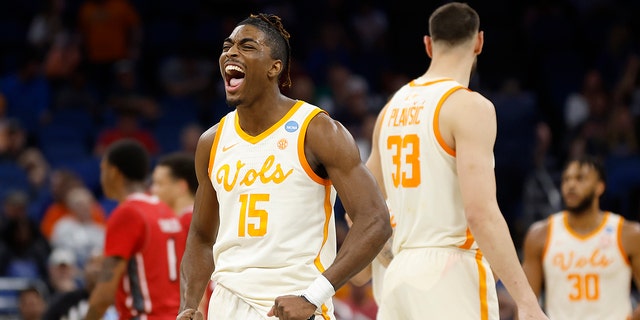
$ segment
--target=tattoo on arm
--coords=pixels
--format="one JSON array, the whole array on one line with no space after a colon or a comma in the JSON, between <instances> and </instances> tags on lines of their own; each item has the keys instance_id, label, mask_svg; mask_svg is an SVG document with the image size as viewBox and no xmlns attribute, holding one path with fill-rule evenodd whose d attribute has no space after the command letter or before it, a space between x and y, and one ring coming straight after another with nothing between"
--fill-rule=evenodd
<instances>
[{"instance_id":1,"label":"tattoo on arm","mask_svg":"<svg viewBox=\"0 0 640 320\"><path fill-rule=\"evenodd\" d=\"M100 273L98 279L99 282L108 282L112 280L114 275L114 270L117 265L122 259L118 257L108 257L104 259Z\"/></svg>"}]
</instances>

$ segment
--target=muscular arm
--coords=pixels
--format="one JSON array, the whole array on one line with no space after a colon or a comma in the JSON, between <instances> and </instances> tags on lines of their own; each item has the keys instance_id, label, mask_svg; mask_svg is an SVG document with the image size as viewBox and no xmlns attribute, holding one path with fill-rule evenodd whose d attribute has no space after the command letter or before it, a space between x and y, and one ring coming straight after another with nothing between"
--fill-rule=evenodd
<instances>
[{"instance_id":1,"label":"muscular arm","mask_svg":"<svg viewBox=\"0 0 640 320\"><path fill-rule=\"evenodd\" d=\"M364 268L374 259L390 236L392 231L390 226L388 210L381 192L377 185L374 177L361 161L358 148L349 132L339 123L331 119L325 114L321 113L312 120L308 129L305 152L324 167L353 223L339 251L333 264L325 270L324 275L336 290L346 283L349 279Z\"/></svg>"},{"instance_id":2,"label":"muscular arm","mask_svg":"<svg viewBox=\"0 0 640 320\"><path fill-rule=\"evenodd\" d=\"M89 301L89 307L85 319L88 320L100 320L108 308L114 303L116 291L126 269L127 260L112 256L113 257L106 257L102 264L101 270L94 288L91 293Z\"/></svg>"},{"instance_id":3,"label":"muscular arm","mask_svg":"<svg viewBox=\"0 0 640 320\"><path fill-rule=\"evenodd\" d=\"M536 296L539 298L542 292L544 276L542 261L544 248L547 236L548 228L548 220L544 220L535 223L530 227L525 237L523 249L524 255L522 266L529 283Z\"/></svg>"},{"instance_id":4,"label":"muscular arm","mask_svg":"<svg viewBox=\"0 0 640 320\"><path fill-rule=\"evenodd\" d=\"M631 264L633 278L637 288L640 288L640 224L636 222L625 221L622 228L622 236L621 234L622 245L626 253ZM633 310L631 319L636 320L640 320L640 305Z\"/></svg>"},{"instance_id":5,"label":"muscular arm","mask_svg":"<svg viewBox=\"0 0 640 320\"><path fill-rule=\"evenodd\" d=\"M440 123L446 137L453 139L456 152L456 160L460 187L467 221L473 235L486 258L520 308L529 308L532 312L537 313L532 307L537 306L537 300L522 269L505 220L499 208L496 197L493 151L497 128L495 110L490 102L478 94L466 91L458 91L452 95L442 108Z\"/></svg>"},{"instance_id":6,"label":"muscular arm","mask_svg":"<svg viewBox=\"0 0 640 320\"><path fill-rule=\"evenodd\" d=\"M185 251L182 259L180 276L181 288L180 312L187 310L189 311L183 315L187 318L192 317L199 304L214 268L211 249L216 239L219 223L218 204L216 194L208 175L209 157L217 126L215 126L204 133L198 141L195 157L196 173L199 185L195 197L194 209Z\"/></svg>"}]
</instances>

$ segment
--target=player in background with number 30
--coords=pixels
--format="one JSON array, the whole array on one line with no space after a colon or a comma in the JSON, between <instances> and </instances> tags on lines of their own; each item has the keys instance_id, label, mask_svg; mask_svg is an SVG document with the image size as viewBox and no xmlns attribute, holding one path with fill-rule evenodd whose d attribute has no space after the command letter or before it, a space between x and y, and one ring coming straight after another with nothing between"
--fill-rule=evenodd
<instances>
[{"instance_id":1,"label":"player in background with number 30","mask_svg":"<svg viewBox=\"0 0 640 320\"><path fill-rule=\"evenodd\" d=\"M90 296L89 309L86 316L87 320L101 319L105 310L114 303L120 319L174 320L179 308L179 267L184 250L187 234L173 210L156 197L146 193L147 189L146 180L150 168L149 157L143 146L132 140L120 140L109 147L100 163L102 188L105 196L118 201L118 205L111 214L107 224L103 265L97 283Z\"/></svg>"},{"instance_id":2,"label":"player in background with number 30","mask_svg":"<svg viewBox=\"0 0 640 320\"><path fill-rule=\"evenodd\" d=\"M544 307L549 316L554 320L577 319L608 319L613 320L640 319L640 306L632 311L631 294L630 290L633 277L640 286L640 223L633 221L628 221L619 215L601 210L599 200L605 190L606 179L603 165L596 157L584 156L569 161L562 175L561 189L566 209L533 224L525 237L523 266L534 292L539 296L544 292Z\"/></svg>"}]
</instances>

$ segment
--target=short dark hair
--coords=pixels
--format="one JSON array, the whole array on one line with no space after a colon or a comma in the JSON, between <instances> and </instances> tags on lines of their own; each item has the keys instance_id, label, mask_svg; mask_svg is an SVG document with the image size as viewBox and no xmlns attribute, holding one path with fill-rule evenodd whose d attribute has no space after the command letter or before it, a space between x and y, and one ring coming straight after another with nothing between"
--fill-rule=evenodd
<instances>
[{"instance_id":1,"label":"short dark hair","mask_svg":"<svg viewBox=\"0 0 640 320\"><path fill-rule=\"evenodd\" d=\"M237 26L246 25L252 25L264 32L266 36L268 45L271 49L271 57L274 59L281 60L284 65L283 73L280 74L280 78L284 74L284 78L281 83L281 86L287 88L291 86L290 70L291 50L289 39L291 35L285 30L280 17L276 15L272 14L258 13L260 14L252 14L248 17L240 22Z\"/></svg>"},{"instance_id":2,"label":"short dark hair","mask_svg":"<svg viewBox=\"0 0 640 320\"><path fill-rule=\"evenodd\" d=\"M155 166L165 166L169 168L171 176L176 179L182 179L187 181L190 192L195 195L198 185L195 169L194 156L183 152L173 152L175 153L168 154L160 158Z\"/></svg>"},{"instance_id":3,"label":"short dark hair","mask_svg":"<svg viewBox=\"0 0 640 320\"><path fill-rule=\"evenodd\" d=\"M479 31L480 23L479 16L475 10L465 3L457 2L451 2L437 8L431 15L429 19L429 32L433 41L442 41L446 42L450 45L457 45L471 38Z\"/></svg>"},{"instance_id":4,"label":"short dark hair","mask_svg":"<svg viewBox=\"0 0 640 320\"><path fill-rule=\"evenodd\" d=\"M593 168L596 172L600 181L606 182L606 173L605 166L601 158L593 155L585 154L586 155L581 155L570 159L566 164L564 170L565 170L573 163L577 163L581 167L586 165L587 166Z\"/></svg>"},{"instance_id":5,"label":"short dark hair","mask_svg":"<svg viewBox=\"0 0 640 320\"><path fill-rule=\"evenodd\" d=\"M148 174L149 166L149 156L147 151L141 143L133 139L126 138L117 141L111 144L107 149L105 156L106 161L117 168L124 176L128 180L134 182L144 182Z\"/></svg>"}]
</instances>

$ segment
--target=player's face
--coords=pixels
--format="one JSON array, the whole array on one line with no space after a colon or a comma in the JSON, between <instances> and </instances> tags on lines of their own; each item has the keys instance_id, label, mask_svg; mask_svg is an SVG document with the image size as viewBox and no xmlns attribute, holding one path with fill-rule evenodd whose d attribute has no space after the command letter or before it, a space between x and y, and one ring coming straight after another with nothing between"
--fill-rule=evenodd
<instances>
[{"instance_id":1,"label":"player's face","mask_svg":"<svg viewBox=\"0 0 640 320\"><path fill-rule=\"evenodd\" d=\"M223 43L222 52L219 59L220 71L225 84L226 99L228 105L234 107L251 100L253 96L261 94L269 85L268 73L273 64L274 60L270 57L270 49L266 44L266 38L264 33L254 26L248 25L243 25L235 28L231 34Z\"/></svg>"},{"instance_id":2,"label":"player's face","mask_svg":"<svg viewBox=\"0 0 640 320\"><path fill-rule=\"evenodd\" d=\"M572 162L563 173L562 180L561 189L566 209L575 212L581 212L591 207L594 202L600 195L598 191L598 188L602 182L598 179L598 174L594 168L588 165L581 165L577 162Z\"/></svg>"},{"instance_id":3,"label":"player's face","mask_svg":"<svg viewBox=\"0 0 640 320\"><path fill-rule=\"evenodd\" d=\"M166 166L156 166L152 174L152 179L151 190L152 194L156 195L160 200L170 205L172 205L177 190L176 190L175 186L177 183L171 175L170 168Z\"/></svg>"}]
</instances>

